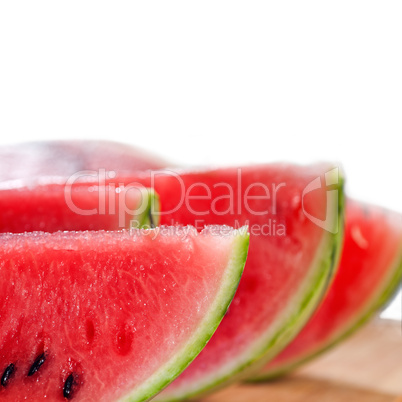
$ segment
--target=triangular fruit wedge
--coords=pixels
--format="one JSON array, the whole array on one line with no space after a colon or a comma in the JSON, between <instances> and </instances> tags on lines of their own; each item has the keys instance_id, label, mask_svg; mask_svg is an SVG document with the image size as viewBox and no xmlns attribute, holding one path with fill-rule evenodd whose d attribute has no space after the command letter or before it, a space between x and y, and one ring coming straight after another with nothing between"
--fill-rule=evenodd
<instances>
[{"instance_id":1,"label":"triangular fruit wedge","mask_svg":"<svg viewBox=\"0 0 402 402\"><path fill-rule=\"evenodd\" d=\"M245 262L248 245L247 229L234 230L224 226L208 228L199 233L191 227L161 227L156 229L106 232L72 232L8 234L0 234L0 400L99 401L121 400L140 401L148 400L177 376L203 348L223 317L236 290Z\"/></svg>"},{"instance_id":2,"label":"triangular fruit wedge","mask_svg":"<svg viewBox=\"0 0 402 402\"><path fill-rule=\"evenodd\" d=\"M329 165L302 166L281 164L177 172L169 171L151 171L110 179L100 183L117 188L143 186L153 188L161 197L161 223L167 225L173 224L194 225L199 230L209 223L236 226L249 225L251 234L250 251L242 281L233 303L218 330L207 346L183 375L157 398L164 400L179 399L200 394L246 376L245 369L257 365L258 367L279 353L299 331L311 315L324 293L336 267L343 234L343 197L342 180L336 167ZM78 191L82 188L98 185L100 179L88 177L84 180L76 179L71 191ZM42 184L42 191L46 192L48 188L57 184Z\"/></svg>"},{"instance_id":3,"label":"triangular fruit wedge","mask_svg":"<svg viewBox=\"0 0 402 402\"><path fill-rule=\"evenodd\" d=\"M49 141L20 143L0 146L0 181L9 180L25 179L44 176L58 176L69 177L84 171L91 173L97 172L101 169L105 172L111 171L112 175L126 171L163 168L167 166L167 162L160 158L129 145L110 141L79 140L75 141Z\"/></svg>"},{"instance_id":4,"label":"triangular fruit wedge","mask_svg":"<svg viewBox=\"0 0 402 402\"><path fill-rule=\"evenodd\" d=\"M161 223L167 225L173 224L194 225L198 230L209 224L237 226L250 225L250 250L244 274L235 298L228 313L207 346L183 374L159 396L156 400L176 400L198 395L246 376L244 369L262 365L281 351L302 328L317 306L333 276L343 237L343 197L342 180L337 167L330 165L303 166L280 164L175 172L166 170L140 173L125 177L119 176L106 182L114 186L139 185L154 188L161 200ZM91 185L77 182L77 187Z\"/></svg>"},{"instance_id":5,"label":"triangular fruit wedge","mask_svg":"<svg viewBox=\"0 0 402 402\"><path fill-rule=\"evenodd\" d=\"M325 291L335 269L343 237L343 199L342 180L336 167L329 165L302 166L281 164L241 167L179 173L179 177L153 173L153 184L145 180L144 184L155 188L161 199L161 223L176 222L186 225L223 224L234 226L249 225L250 235L250 250L242 280L237 293L228 313L209 343L184 373L155 400L176 400L201 394L243 377L248 372L243 370L261 364L279 353L300 330L317 306Z\"/></svg>"},{"instance_id":6,"label":"triangular fruit wedge","mask_svg":"<svg viewBox=\"0 0 402 402\"><path fill-rule=\"evenodd\" d=\"M72 188L68 186L52 185L44 186L11 182L0 183L0 232L9 232L16 233L38 231L54 232L59 230L68 231L99 230L117 230L133 227L156 226L159 221L159 214L155 213L159 210L159 199L153 190L142 186L119 188L112 186L101 186L97 185Z\"/></svg>"},{"instance_id":7,"label":"triangular fruit wedge","mask_svg":"<svg viewBox=\"0 0 402 402\"><path fill-rule=\"evenodd\" d=\"M323 302L312 318L295 339L286 349L262 370L255 380L263 380L278 376L294 368L324 351L346 337L368 320L393 294L397 290L402 274L402 217L399 213L389 211L373 206L360 203L349 199L347 205L345 239L344 247L338 272L330 289Z\"/></svg>"}]
</instances>

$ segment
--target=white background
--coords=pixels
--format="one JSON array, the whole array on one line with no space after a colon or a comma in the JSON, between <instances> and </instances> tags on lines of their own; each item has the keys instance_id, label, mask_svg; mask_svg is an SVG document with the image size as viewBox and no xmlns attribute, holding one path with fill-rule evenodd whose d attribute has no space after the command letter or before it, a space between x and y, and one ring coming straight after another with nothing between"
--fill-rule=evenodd
<instances>
[{"instance_id":1,"label":"white background","mask_svg":"<svg viewBox=\"0 0 402 402\"><path fill-rule=\"evenodd\" d=\"M163 2L77 1L2 1L0 5L0 143L45 139L111 139L129 142L164 155L173 162L184 164L233 164L282 160L298 162L310 162L327 159L342 162L347 175L347 188L350 195L402 211L401 166L402 103L402 4L398 1L275 2L241 1L167 1ZM394 304L394 317L401 317L400 301Z\"/></svg>"}]
</instances>

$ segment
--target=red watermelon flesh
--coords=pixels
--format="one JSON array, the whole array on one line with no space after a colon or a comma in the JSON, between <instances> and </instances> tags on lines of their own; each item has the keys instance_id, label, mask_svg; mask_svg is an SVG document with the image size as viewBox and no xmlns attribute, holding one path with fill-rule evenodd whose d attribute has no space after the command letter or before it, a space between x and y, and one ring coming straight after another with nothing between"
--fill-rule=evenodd
<instances>
[{"instance_id":1,"label":"red watermelon flesh","mask_svg":"<svg viewBox=\"0 0 402 402\"><path fill-rule=\"evenodd\" d=\"M212 334L225 312L236 289L246 259L248 236L244 230L236 231L226 228L209 228L199 234L193 228L163 227L148 231L140 230L105 232L74 232L7 234L0 235L0 400L9 401L64 401L109 401L122 398L137 401L147 400L178 375L198 353Z\"/></svg>"},{"instance_id":2,"label":"red watermelon flesh","mask_svg":"<svg viewBox=\"0 0 402 402\"><path fill-rule=\"evenodd\" d=\"M117 188L110 186L102 186L78 187L74 189L58 185L43 186L14 186L9 182L0 187L0 232L10 232L17 233L39 231L54 232L60 230L71 231L94 230L115 230L129 228L130 226L141 227L146 224L158 224L158 216L151 213L158 209L158 198L153 191L144 187Z\"/></svg>"},{"instance_id":3,"label":"red watermelon flesh","mask_svg":"<svg viewBox=\"0 0 402 402\"><path fill-rule=\"evenodd\" d=\"M118 173L136 170L166 168L167 162L158 157L126 144L108 141L80 141L53 141L31 142L0 146L0 181L24 179L45 176L59 176L68 177L83 171L97 171L101 169Z\"/></svg>"},{"instance_id":4,"label":"red watermelon flesh","mask_svg":"<svg viewBox=\"0 0 402 402\"><path fill-rule=\"evenodd\" d=\"M191 224L199 229L208 224L221 224L235 226L250 225L250 250L244 274L239 289L228 313L210 342L185 373L161 394L158 400L180 399L221 386L237 378L233 374L241 373L246 367L262 363L279 353L301 328L313 312L326 289L336 265L342 238L342 210L343 202L342 179L334 180L334 167L330 165L302 166L279 164L234 168L228 168L181 172L162 171L158 172L145 172L127 177L118 177L108 183L117 184L142 185L156 189L161 201L161 224ZM316 224L324 221L327 216L327 223L335 233L326 230ZM88 183L80 183L76 186L88 186ZM338 227L330 224L338 220ZM313 223L309 218L320 220Z\"/></svg>"},{"instance_id":5,"label":"red watermelon flesh","mask_svg":"<svg viewBox=\"0 0 402 402\"><path fill-rule=\"evenodd\" d=\"M378 207L360 203L352 200L348 200L346 218L345 241L339 269L334 281L323 302L312 318L296 338L284 351L265 367L255 379L262 380L280 375L322 352L351 333L376 312L390 297L397 288L402 275L402 218L400 214L384 210Z\"/></svg>"}]
</instances>

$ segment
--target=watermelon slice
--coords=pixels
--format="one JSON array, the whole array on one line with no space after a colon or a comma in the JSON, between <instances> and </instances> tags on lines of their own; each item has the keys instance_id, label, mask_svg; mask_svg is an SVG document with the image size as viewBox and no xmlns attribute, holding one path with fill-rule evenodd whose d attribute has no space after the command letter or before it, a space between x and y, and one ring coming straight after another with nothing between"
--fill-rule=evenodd
<instances>
[{"instance_id":1,"label":"watermelon slice","mask_svg":"<svg viewBox=\"0 0 402 402\"><path fill-rule=\"evenodd\" d=\"M103 401L118 400L147 401L177 376L203 348L225 313L237 287L246 258L249 237L244 229L235 230L224 227L209 227L199 234L194 228L162 227L158 229L105 232L74 232L7 234L0 235L0 400L15 401L29 400L34 401Z\"/></svg>"},{"instance_id":2,"label":"watermelon slice","mask_svg":"<svg viewBox=\"0 0 402 402\"><path fill-rule=\"evenodd\" d=\"M121 188L110 186L103 186L77 187L73 189L59 185L41 186L24 185L16 186L14 182L7 181L0 184L0 232L9 232L16 233L38 231L54 232L60 230L72 231L93 230L115 230L133 227L156 226L159 221L159 215L152 212L159 211L159 200L155 192L142 186Z\"/></svg>"},{"instance_id":3,"label":"watermelon slice","mask_svg":"<svg viewBox=\"0 0 402 402\"><path fill-rule=\"evenodd\" d=\"M250 252L239 289L228 313L207 346L183 374L155 399L158 400L179 400L212 391L246 375L245 369L259 366L282 350L299 331L313 312L326 289L336 266L343 234L342 221L343 194L342 182L333 166L319 165L306 167L279 164L181 173L179 177L155 175L153 186L160 196L162 208L161 223L176 222L198 226L214 223L235 226L246 224L250 227ZM318 225L337 221L338 227L323 228ZM151 186L150 182L143 183Z\"/></svg>"},{"instance_id":4,"label":"watermelon slice","mask_svg":"<svg viewBox=\"0 0 402 402\"><path fill-rule=\"evenodd\" d=\"M0 146L0 181L23 179L45 176L59 176L68 177L82 171L97 171L101 169L118 173L126 171L163 168L167 166L167 162L156 156L145 152L129 145L108 141L54 141L32 142Z\"/></svg>"},{"instance_id":5,"label":"watermelon slice","mask_svg":"<svg viewBox=\"0 0 402 402\"><path fill-rule=\"evenodd\" d=\"M179 172L167 171L145 172L109 180L108 184L143 185L155 189L161 200L161 223L167 225L173 224L194 225L198 230L211 223L239 227L246 224L250 227L250 251L242 281L231 308L208 345L186 371L156 399L161 400L178 400L209 391L245 376L245 369L255 365L259 366L279 353L299 331L315 309L324 293L336 267L343 234L343 201L342 178L337 176L337 169L329 165L301 166L276 164L268 165ZM87 186L91 183L75 183L79 186Z\"/></svg>"},{"instance_id":6,"label":"watermelon slice","mask_svg":"<svg viewBox=\"0 0 402 402\"><path fill-rule=\"evenodd\" d=\"M377 207L363 204L349 199L347 205L345 242L339 270L327 296L313 317L290 345L261 371L255 380L263 380L278 376L296 367L307 360L312 358L326 350L350 334L371 317L393 294L397 290L402 274L402 218L399 214L381 209Z\"/></svg>"}]
</instances>

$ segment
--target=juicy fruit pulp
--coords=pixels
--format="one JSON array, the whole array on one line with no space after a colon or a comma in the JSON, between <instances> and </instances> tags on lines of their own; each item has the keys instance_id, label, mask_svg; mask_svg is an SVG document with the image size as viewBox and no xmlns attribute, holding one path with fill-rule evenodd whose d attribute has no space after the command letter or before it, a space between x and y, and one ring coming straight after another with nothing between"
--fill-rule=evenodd
<instances>
[{"instance_id":1,"label":"juicy fruit pulp","mask_svg":"<svg viewBox=\"0 0 402 402\"><path fill-rule=\"evenodd\" d=\"M19 233L37 231L55 232L59 230L66 231L99 230L117 230L132 227L141 227L145 225L154 226L158 224L158 216L159 202L158 197L152 190L142 187L133 187L122 189L109 186L96 186L72 188L58 185L40 186L21 186L0 189L0 232L6 232Z\"/></svg>"},{"instance_id":2,"label":"juicy fruit pulp","mask_svg":"<svg viewBox=\"0 0 402 402\"><path fill-rule=\"evenodd\" d=\"M349 334L366 320L386 302L398 285L402 274L402 217L398 214L348 199L346 219L345 242L339 269L334 281L323 302L312 318L295 339L285 350L264 368L254 380L263 380L280 375L322 352L335 343Z\"/></svg>"},{"instance_id":3,"label":"juicy fruit pulp","mask_svg":"<svg viewBox=\"0 0 402 402\"><path fill-rule=\"evenodd\" d=\"M169 400L187 397L221 386L234 379L233 375L256 362L260 363L276 355L295 335L309 318L323 294L330 279L337 261L342 235L342 208L343 202L342 181L327 180L331 187L327 188L325 178L331 178L332 166L320 165L306 167L280 164L188 172L163 172L143 173L125 178L119 177L117 182L137 183L154 188L161 198L161 224L190 224L200 228L207 224L218 224L235 226L249 225L251 235L249 256L239 289L228 313L207 346L185 372L156 399ZM329 232L338 218L339 224L335 234ZM321 228L320 223L330 224L327 228Z\"/></svg>"},{"instance_id":4,"label":"juicy fruit pulp","mask_svg":"<svg viewBox=\"0 0 402 402\"><path fill-rule=\"evenodd\" d=\"M166 166L166 162L155 156L128 145L109 141L46 141L0 146L0 181L23 179L45 176L56 176L69 177L88 170L87 174L95 174L101 169L118 173L127 171L162 168Z\"/></svg>"},{"instance_id":5,"label":"juicy fruit pulp","mask_svg":"<svg viewBox=\"0 0 402 402\"><path fill-rule=\"evenodd\" d=\"M199 234L192 228L166 227L147 231L139 230L107 232L85 232L6 234L0 235L0 373L1 377L0 400L66 400L105 401L130 397L131 401L147 400L176 377L198 353L209 339L225 312L235 291L246 259L248 236L244 231L214 228L207 229Z\"/></svg>"},{"instance_id":6,"label":"juicy fruit pulp","mask_svg":"<svg viewBox=\"0 0 402 402\"><path fill-rule=\"evenodd\" d=\"M175 400L209 390L233 380L233 374L240 372L248 366L271 358L279 352L300 329L315 308L329 281L337 259L342 233L342 220L338 215L342 206L342 187L340 183L333 188L336 202L327 208L327 191L324 178L334 167L321 165L306 167L291 165L267 165L232 169L221 169L180 175L180 182L193 198L187 196L186 201L177 211L171 212L179 203L180 188L176 178L155 179L155 189L160 195L162 202L161 222L179 222L183 224L210 223L234 225L248 224L250 228L250 250L242 280L230 309L212 339L186 371L159 396L156 400ZM340 219L337 234L329 233L309 220L305 212L323 220L327 217ZM309 184L322 178L323 184L321 190L312 191L306 195L304 193ZM282 228L285 234L277 229Z\"/></svg>"}]
</instances>

